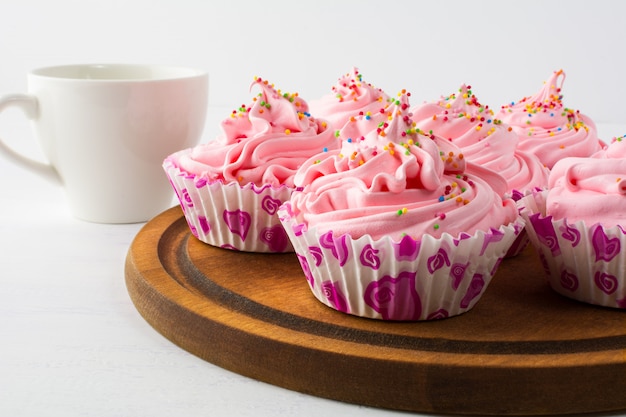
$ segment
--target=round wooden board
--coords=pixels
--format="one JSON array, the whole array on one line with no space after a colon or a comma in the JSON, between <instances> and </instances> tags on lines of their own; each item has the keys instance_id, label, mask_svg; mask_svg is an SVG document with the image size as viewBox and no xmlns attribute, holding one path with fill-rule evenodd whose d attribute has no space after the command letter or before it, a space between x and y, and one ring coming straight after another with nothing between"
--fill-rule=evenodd
<instances>
[{"instance_id":1,"label":"round wooden board","mask_svg":"<svg viewBox=\"0 0 626 417\"><path fill-rule=\"evenodd\" d=\"M127 289L137 309L154 328L178 346L210 362L243 375L302 393L370 406L417 412L490 415L531 415L599 412L626 410L626 311L597 307L570 300L553 292L546 284L538 259L531 246L517 257L504 260L481 301L467 314L433 322L396 323L364 319L337 312L318 302L311 293L295 256L243 253L211 247L193 238L178 206L150 220L137 235L128 251L125 270Z\"/></svg>"}]
</instances>

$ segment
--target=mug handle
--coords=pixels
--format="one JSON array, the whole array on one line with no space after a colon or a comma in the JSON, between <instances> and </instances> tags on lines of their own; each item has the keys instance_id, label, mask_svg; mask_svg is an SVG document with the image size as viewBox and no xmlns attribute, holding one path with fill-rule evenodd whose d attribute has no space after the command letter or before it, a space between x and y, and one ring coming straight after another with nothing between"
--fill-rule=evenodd
<instances>
[{"instance_id":1,"label":"mug handle","mask_svg":"<svg viewBox=\"0 0 626 417\"><path fill-rule=\"evenodd\" d=\"M40 162L25 156L17 152L6 144L0 139L0 152L2 153L15 163L53 182L60 183L60 178L57 172L53 166L47 163ZM21 109L28 118L32 120L38 117L39 108L37 99L35 96L24 94L13 94L0 97L0 113L10 107L15 107Z\"/></svg>"}]
</instances>

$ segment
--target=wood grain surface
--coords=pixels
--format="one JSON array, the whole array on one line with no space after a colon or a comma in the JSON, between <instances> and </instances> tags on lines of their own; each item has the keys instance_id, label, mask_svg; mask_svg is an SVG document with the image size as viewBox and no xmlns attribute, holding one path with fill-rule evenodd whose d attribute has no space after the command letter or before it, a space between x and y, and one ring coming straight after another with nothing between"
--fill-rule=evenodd
<instances>
[{"instance_id":1,"label":"wood grain surface","mask_svg":"<svg viewBox=\"0 0 626 417\"><path fill-rule=\"evenodd\" d=\"M471 311L460 316L432 322L396 323L359 318L334 311L314 299L294 254L258 254L229 251L203 244L192 236L178 206L150 220L137 235L128 251L125 270L127 289L135 305L147 322L173 343L207 361L240 374L292 390L356 404L407 411L483 415L534 415L600 412L626 409L626 311L597 307L570 300L553 292L545 281L538 259L531 246L517 257L504 260L483 297Z\"/></svg>"}]
</instances>

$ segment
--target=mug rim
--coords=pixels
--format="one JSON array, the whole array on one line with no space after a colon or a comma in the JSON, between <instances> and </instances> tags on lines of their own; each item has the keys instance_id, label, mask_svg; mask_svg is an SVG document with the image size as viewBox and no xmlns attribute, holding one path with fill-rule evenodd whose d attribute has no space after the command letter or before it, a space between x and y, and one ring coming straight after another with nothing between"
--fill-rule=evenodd
<instances>
[{"instance_id":1,"label":"mug rim","mask_svg":"<svg viewBox=\"0 0 626 417\"><path fill-rule=\"evenodd\" d=\"M162 81L182 79L187 79L207 76L208 72L202 69L192 67L169 65L124 63L87 63L83 64L70 64L47 66L35 69L30 72L31 75L48 79L81 82L143 82ZM97 72L110 74L117 73L117 76L112 76L96 75ZM121 75L123 71L124 74L136 73L148 74L150 75Z\"/></svg>"}]
</instances>

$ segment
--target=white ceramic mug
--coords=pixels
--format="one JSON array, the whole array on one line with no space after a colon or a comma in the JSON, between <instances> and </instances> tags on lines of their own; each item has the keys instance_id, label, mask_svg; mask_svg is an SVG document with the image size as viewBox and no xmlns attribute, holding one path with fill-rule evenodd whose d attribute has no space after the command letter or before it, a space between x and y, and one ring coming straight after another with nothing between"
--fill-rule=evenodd
<instances>
[{"instance_id":1,"label":"white ceramic mug","mask_svg":"<svg viewBox=\"0 0 626 417\"><path fill-rule=\"evenodd\" d=\"M146 221L173 204L173 190L162 170L163 159L171 153L197 144L204 128L208 102L208 73L199 69L145 65L107 64L57 66L37 69L28 74L28 94L12 94L0 98L0 112L9 107L19 107L32 122L35 134L48 162L40 162L15 151L0 140L0 152L24 167L62 184L66 192L70 207L75 217L89 221L103 223L129 223Z\"/></svg>"}]
</instances>

